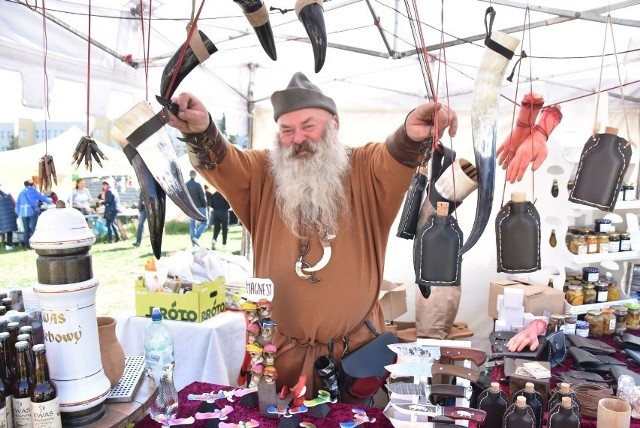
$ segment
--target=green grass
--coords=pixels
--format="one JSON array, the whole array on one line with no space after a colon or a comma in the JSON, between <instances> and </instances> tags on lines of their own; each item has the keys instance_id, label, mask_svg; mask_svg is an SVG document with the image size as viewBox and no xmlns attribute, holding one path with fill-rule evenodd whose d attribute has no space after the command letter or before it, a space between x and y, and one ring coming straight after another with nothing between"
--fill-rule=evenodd
<instances>
[{"instance_id":1,"label":"green grass","mask_svg":"<svg viewBox=\"0 0 640 428\"><path fill-rule=\"evenodd\" d=\"M111 244L105 243L102 236L91 248L93 275L100 282L96 294L96 311L98 316L126 316L135 314L134 293L134 281L144 273L144 264L147 259L154 258L148 236L144 236L141 247L132 247L136 236L132 225L125 225L128 239ZM0 290L12 287L31 288L37 281L36 260L38 256L34 250L21 250L5 251L3 247L0 251L0 264L2 268L0 279ZM165 256L173 252L192 249L188 231L188 223L180 222L168 222L162 242L162 255ZM229 228L226 252L240 254L242 235L242 226L234 225ZM212 227L201 236L200 242L203 247L210 248L213 232ZM221 247L222 238L220 233L217 242L217 249Z\"/></svg>"}]
</instances>

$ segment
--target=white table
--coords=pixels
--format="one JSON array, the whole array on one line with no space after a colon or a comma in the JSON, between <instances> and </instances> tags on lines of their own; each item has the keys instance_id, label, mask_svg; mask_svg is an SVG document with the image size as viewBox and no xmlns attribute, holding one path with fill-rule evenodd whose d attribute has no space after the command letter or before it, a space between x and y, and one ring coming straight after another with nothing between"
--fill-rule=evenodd
<instances>
[{"instance_id":1,"label":"white table","mask_svg":"<svg viewBox=\"0 0 640 428\"><path fill-rule=\"evenodd\" d=\"M227 311L201 323L192 323L180 321L163 320L172 332L174 339L174 349L176 362L174 374L174 383L178 390L195 381L236 386L238 377L245 353L246 339L246 325L243 313ZM127 356L144 355L144 330L151 322L150 318L134 317L118 318L116 328L117 337Z\"/></svg>"}]
</instances>

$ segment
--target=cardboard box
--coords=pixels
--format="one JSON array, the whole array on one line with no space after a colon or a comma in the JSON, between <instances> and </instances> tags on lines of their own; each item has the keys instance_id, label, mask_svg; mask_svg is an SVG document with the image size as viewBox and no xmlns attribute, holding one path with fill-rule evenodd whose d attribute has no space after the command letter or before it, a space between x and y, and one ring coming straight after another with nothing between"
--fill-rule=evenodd
<instances>
[{"instance_id":1,"label":"cardboard box","mask_svg":"<svg viewBox=\"0 0 640 428\"><path fill-rule=\"evenodd\" d=\"M164 319L192 322L201 322L212 317L225 310L225 278L221 276L213 281L209 281L199 284L193 284L192 291L188 291L182 294L167 292L153 292L146 289L142 277L135 281L135 304L137 316L150 317L153 307L160 307Z\"/></svg>"},{"instance_id":2,"label":"cardboard box","mask_svg":"<svg viewBox=\"0 0 640 428\"><path fill-rule=\"evenodd\" d=\"M488 306L488 315L497 320L498 316L497 304L498 296L503 294L504 288L511 287L522 288L524 295L523 303L525 312L529 312L535 315L543 315L544 310L548 310L552 314L564 313L564 293L560 290L543 285L535 285L519 281L511 280L491 282L490 286Z\"/></svg>"},{"instance_id":3,"label":"cardboard box","mask_svg":"<svg viewBox=\"0 0 640 428\"><path fill-rule=\"evenodd\" d=\"M378 299L382 308L384 317L387 322L395 319L407 312L407 297L406 290L414 284L409 284L395 283L383 279Z\"/></svg>"}]
</instances>

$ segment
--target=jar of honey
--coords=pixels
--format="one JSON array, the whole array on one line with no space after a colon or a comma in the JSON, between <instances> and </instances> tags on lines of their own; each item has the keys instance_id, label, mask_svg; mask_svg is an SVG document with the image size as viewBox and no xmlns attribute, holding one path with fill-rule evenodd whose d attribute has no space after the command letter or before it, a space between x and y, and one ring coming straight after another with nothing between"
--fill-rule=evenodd
<instances>
[{"instance_id":1,"label":"jar of honey","mask_svg":"<svg viewBox=\"0 0 640 428\"><path fill-rule=\"evenodd\" d=\"M599 252L599 246L598 239L597 235L593 234L590 234L586 236L587 249L587 253L590 254L595 254Z\"/></svg>"},{"instance_id":2,"label":"jar of honey","mask_svg":"<svg viewBox=\"0 0 640 428\"><path fill-rule=\"evenodd\" d=\"M583 287L583 304L592 304L597 302L597 293L595 284L590 282L588 283L584 283L582 287Z\"/></svg>"},{"instance_id":3,"label":"jar of honey","mask_svg":"<svg viewBox=\"0 0 640 428\"><path fill-rule=\"evenodd\" d=\"M574 306L583 305L584 303L584 298L583 287L579 285L570 285L566 294L565 295L565 299L570 305Z\"/></svg>"},{"instance_id":4,"label":"jar of honey","mask_svg":"<svg viewBox=\"0 0 640 428\"><path fill-rule=\"evenodd\" d=\"M597 338L603 336L603 319L602 312L598 310L589 310L585 316L585 321L589 322L589 336Z\"/></svg>"},{"instance_id":5,"label":"jar of honey","mask_svg":"<svg viewBox=\"0 0 640 428\"><path fill-rule=\"evenodd\" d=\"M605 308L600 312L602 312L603 322L603 335L609 336L614 334L616 330L616 319L615 310L611 308Z\"/></svg>"},{"instance_id":6,"label":"jar of honey","mask_svg":"<svg viewBox=\"0 0 640 428\"><path fill-rule=\"evenodd\" d=\"M640 330L640 305L628 305L627 320L627 330Z\"/></svg>"}]
</instances>

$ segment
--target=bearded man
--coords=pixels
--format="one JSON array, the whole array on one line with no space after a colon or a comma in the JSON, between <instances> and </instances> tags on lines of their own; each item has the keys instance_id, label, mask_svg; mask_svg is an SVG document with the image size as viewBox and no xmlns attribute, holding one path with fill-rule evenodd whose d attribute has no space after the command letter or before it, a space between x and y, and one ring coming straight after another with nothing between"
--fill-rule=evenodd
<instances>
[{"instance_id":1,"label":"bearded man","mask_svg":"<svg viewBox=\"0 0 640 428\"><path fill-rule=\"evenodd\" d=\"M278 130L273 150L239 150L230 144L216 128L203 104L191 94L182 94L172 100L180 107L177 117L171 116L170 124L184 134L191 162L201 175L223 193L252 238L254 276L271 279L275 287L272 318L276 325L273 341L278 350L275 362L278 388L295 385L302 374L307 378L307 397L316 396L317 391L324 388L322 381L314 371L314 363L318 357L331 355L337 363L345 352L355 350L375 337L368 323L379 332L384 331L385 323L377 298L383 276L384 258L390 229L401 205L416 167L429 152L433 135L437 130L439 139L447 127L453 137L457 128L457 118L454 112L439 104L425 103L408 114L404 124L383 143L372 143L356 148L345 147L338 139L339 119L335 103L301 73L295 73L286 89L274 93L271 98ZM343 402L360 402L346 392L342 391Z\"/></svg>"}]
</instances>

